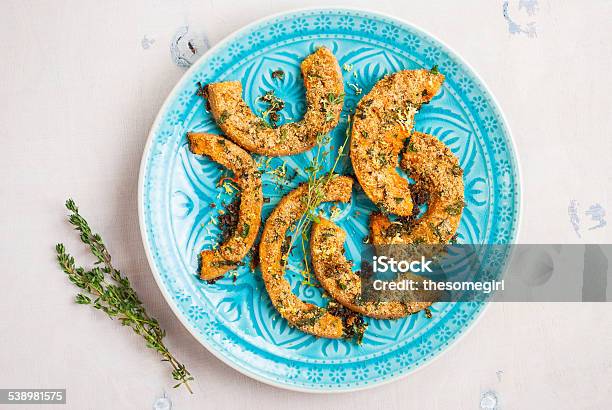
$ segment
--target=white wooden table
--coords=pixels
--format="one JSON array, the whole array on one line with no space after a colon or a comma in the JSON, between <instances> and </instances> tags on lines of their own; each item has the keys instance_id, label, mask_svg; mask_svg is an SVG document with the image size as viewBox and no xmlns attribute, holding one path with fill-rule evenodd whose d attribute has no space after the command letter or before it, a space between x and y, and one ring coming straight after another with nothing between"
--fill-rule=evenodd
<instances>
[{"instance_id":1,"label":"white wooden table","mask_svg":"<svg viewBox=\"0 0 612 410\"><path fill-rule=\"evenodd\" d=\"M311 395L280 390L249 379L217 360L178 323L152 278L140 239L137 212L137 183L139 163L148 130L166 95L185 70L174 63L170 50L174 35L187 25L191 36L205 35L210 46L250 21L279 11L328 4L321 1L167 1L0 1L0 32L2 56L0 67L1 204L0 257L3 266L0 293L0 388L67 388L68 409L147 409L166 390L176 409L199 408L245 409L255 405L262 409L479 409L482 392L495 391L502 409L612 409L612 304L493 304L475 328L448 353L410 377L369 391L337 395ZM497 97L511 124L522 164L524 204L520 240L525 243L612 242L610 227L583 232L579 239L568 220L568 203L577 199L581 212L596 202L611 210L612 68L611 26L612 2L605 0L510 0L505 18L503 0L413 2L380 0L375 9L416 23L448 43L480 73ZM168 332L167 343L195 374L195 395L172 389L167 366L135 336L100 313L72 303L74 289L55 265L53 245L62 240L80 257L88 257L64 219L63 201L72 195L90 221L103 235L118 266L129 276L148 307ZM373 1L334 1L337 6L374 7Z\"/></svg>"}]
</instances>

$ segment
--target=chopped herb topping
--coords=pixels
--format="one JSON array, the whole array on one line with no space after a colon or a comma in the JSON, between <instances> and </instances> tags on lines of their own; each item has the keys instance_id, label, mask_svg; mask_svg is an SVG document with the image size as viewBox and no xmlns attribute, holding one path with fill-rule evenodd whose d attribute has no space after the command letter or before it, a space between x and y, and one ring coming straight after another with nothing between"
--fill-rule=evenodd
<instances>
[{"instance_id":1,"label":"chopped herb topping","mask_svg":"<svg viewBox=\"0 0 612 410\"><path fill-rule=\"evenodd\" d=\"M240 234L242 238L246 238L248 236L250 229L250 228L249 224L245 223L244 223L242 227L242 229L241 234Z\"/></svg>"},{"instance_id":2,"label":"chopped herb topping","mask_svg":"<svg viewBox=\"0 0 612 410\"><path fill-rule=\"evenodd\" d=\"M322 107L322 111L325 112L326 116L325 118L326 122L330 122L334 120L335 116L332 107L339 104L342 104L344 99L344 94L335 95L334 93L329 93L326 99L321 100Z\"/></svg>"},{"instance_id":3,"label":"chopped herb topping","mask_svg":"<svg viewBox=\"0 0 612 410\"><path fill-rule=\"evenodd\" d=\"M355 313L336 302L330 301L327 308L329 313L342 319L344 331L343 338L348 339L354 339L356 343L360 345L362 342L364 334L368 326L361 315Z\"/></svg>"},{"instance_id":4,"label":"chopped herb topping","mask_svg":"<svg viewBox=\"0 0 612 410\"><path fill-rule=\"evenodd\" d=\"M344 94L334 95L333 93L329 93L327 98L330 103L333 104L340 104L343 102Z\"/></svg>"},{"instance_id":5,"label":"chopped herb topping","mask_svg":"<svg viewBox=\"0 0 612 410\"><path fill-rule=\"evenodd\" d=\"M386 204L384 202L380 201L381 202L377 202L376 205L380 210L383 215L387 215L390 213L388 208Z\"/></svg>"},{"instance_id":6,"label":"chopped herb topping","mask_svg":"<svg viewBox=\"0 0 612 410\"><path fill-rule=\"evenodd\" d=\"M273 71L271 75L272 78L275 79L283 80L285 76L284 70L278 69L274 71Z\"/></svg>"},{"instance_id":7,"label":"chopped herb topping","mask_svg":"<svg viewBox=\"0 0 612 410\"><path fill-rule=\"evenodd\" d=\"M220 125L224 123L230 117L230 113L226 110L224 110L220 116L218 120L218 124Z\"/></svg>"},{"instance_id":8,"label":"chopped herb topping","mask_svg":"<svg viewBox=\"0 0 612 410\"><path fill-rule=\"evenodd\" d=\"M321 308L317 308L315 309L314 309L312 314L304 314L302 318L296 322L296 326L299 327L303 327L303 326L307 327L314 326L320 318L324 316L325 314L325 310Z\"/></svg>"},{"instance_id":9,"label":"chopped herb topping","mask_svg":"<svg viewBox=\"0 0 612 410\"><path fill-rule=\"evenodd\" d=\"M454 176L458 176L462 175L463 172L462 168L458 165L454 165L451 171Z\"/></svg>"},{"instance_id":10,"label":"chopped herb topping","mask_svg":"<svg viewBox=\"0 0 612 410\"><path fill-rule=\"evenodd\" d=\"M238 197L226 207L226 212L220 213L219 218L219 227L221 230L221 242L225 242L230 239L238 224L238 213L240 205L240 201Z\"/></svg>"},{"instance_id":11,"label":"chopped herb topping","mask_svg":"<svg viewBox=\"0 0 612 410\"><path fill-rule=\"evenodd\" d=\"M272 128L272 126L267 122L263 119L259 119L256 124L257 129L260 130L266 128Z\"/></svg>"},{"instance_id":12,"label":"chopped herb topping","mask_svg":"<svg viewBox=\"0 0 612 410\"><path fill-rule=\"evenodd\" d=\"M457 202L457 203L450 205L445 208L445 210L449 215L454 216L460 215L465 204L461 201Z\"/></svg>"},{"instance_id":13,"label":"chopped herb topping","mask_svg":"<svg viewBox=\"0 0 612 410\"><path fill-rule=\"evenodd\" d=\"M288 133L287 129L281 129L280 140L281 143L284 143L287 139Z\"/></svg>"},{"instance_id":14,"label":"chopped herb topping","mask_svg":"<svg viewBox=\"0 0 612 410\"><path fill-rule=\"evenodd\" d=\"M276 96L273 90L269 90L265 94L259 98L264 102L268 104L268 109L263 112L262 114L264 118L268 115L270 123L273 128L276 128L279 117L278 112L282 110L285 106L285 102L280 98Z\"/></svg>"}]
</instances>

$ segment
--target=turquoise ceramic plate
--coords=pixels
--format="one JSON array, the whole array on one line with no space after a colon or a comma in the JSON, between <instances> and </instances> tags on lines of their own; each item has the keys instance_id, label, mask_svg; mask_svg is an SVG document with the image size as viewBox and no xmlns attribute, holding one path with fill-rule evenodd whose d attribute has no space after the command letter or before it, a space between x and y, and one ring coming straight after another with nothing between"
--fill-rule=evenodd
<instances>
[{"instance_id":1,"label":"turquoise ceramic plate","mask_svg":"<svg viewBox=\"0 0 612 410\"><path fill-rule=\"evenodd\" d=\"M459 57L433 37L407 23L374 13L351 10L326 9L298 11L271 17L240 30L209 51L183 77L163 105L152 128L142 161L139 198L142 235L149 260L158 285L178 317L200 342L227 364L261 381L286 388L313 391L338 391L367 387L398 378L432 360L459 337L482 311L482 303L440 303L433 306L431 320L421 313L399 321L371 320L362 345L347 341L317 339L289 327L270 304L259 271L251 272L247 266L240 268L235 281L229 276L212 285L201 282L196 276L198 251L217 243L219 232L215 224L219 212L232 196L215 186L223 171L211 161L189 154L185 136L186 131L220 132L196 94L197 84L227 80L242 80L245 100L257 111L265 108L256 98L271 89L286 101L282 120L301 118L304 111L304 91L299 72L299 62L321 44L333 50L341 65L347 64L352 70L343 70L346 93L344 113L351 114L357 102L383 75L404 69L438 66L447 79L440 94L416 116L416 129L434 134L451 147L464 169L466 206L458 233L461 243L509 243L515 239L520 204L518 170L510 134L497 105L484 84ZM283 195L305 179L304 169L313 157L312 151L299 155L268 160L260 157L264 173L264 195L270 199L263 209L266 217ZM376 207L357 189L349 205L340 205L337 223L349 232L347 256L357 259L367 230L367 215ZM322 304L318 288L301 285L301 255L297 248L290 261L288 276L300 298ZM334 131L329 148L336 147L346 128L346 119ZM275 184L284 172L290 182L281 190ZM350 173L350 162L345 160L336 168L342 173ZM271 72L280 68L286 73L283 79L272 79ZM360 96L353 92L355 86L364 91Z\"/></svg>"}]
</instances>

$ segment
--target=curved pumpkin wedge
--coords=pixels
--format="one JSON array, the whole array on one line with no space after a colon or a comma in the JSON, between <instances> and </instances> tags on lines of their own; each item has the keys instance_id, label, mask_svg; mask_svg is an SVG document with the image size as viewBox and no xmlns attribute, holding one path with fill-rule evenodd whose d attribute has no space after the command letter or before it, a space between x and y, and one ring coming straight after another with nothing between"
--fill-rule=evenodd
<instances>
[{"instance_id":1,"label":"curved pumpkin wedge","mask_svg":"<svg viewBox=\"0 0 612 410\"><path fill-rule=\"evenodd\" d=\"M449 242L455 235L459 225L464 205L464 186L462 176L463 172L458 160L447 146L435 137L415 131L410 138L409 149L405 151L400 165L415 181L415 185L410 188L416 191L426 192L429 197L428 208L422 217L417 220L406 223L398 222L391 222L387 216L378 213L371 216L370 221L371 240L374 245L393 244L444 244Z\"/></svg>"},{"instance_id":2,"label":"curved pumpkin wedge","mask_svg":"<svg viewBox=\"0 0 612 410\"><path fill-rule=\"evenodd\" d=\"M279 203L268 218L265 224L260 244L260 265L265 286L273 304L280 314L293 326L304 332L320 337L333 338L351 337L351 328L362 318L355 315L345 315L335 314L330 310L302 301L293 293L289 282L284 278L285 264L283 258L289 250L283 249L283 245L288 231L307 211L307 206L304 198L308 193L309 185L303 184L286 195ZM321 189L323 202L337 201L346 202L350 201L352 186L352 179L344 176L335 176L326 183Z\"/></svg>"},{"instance_id":3,"label":"curved pumpkin wedge","mask_svg":"<svg viewBox=\"0 0 612 410\"><path fill-rule=\"evenodd\" d=\"M187 136L191 152L198 155L206 155L216 162L233 172L237 186L240 190L240 203L237 226L230 238L215 250L205 250L201 252L201 262L200 277L205 280L212 280L221 276L231 269L235 268L252 247L258 233L261 220L261 212L263 204L262 184L260 174L256 163L249 153L222 136L205 133L188 133Z\"/></svg>"},{"instance_id":4,"label":"curved pumpkin wedge","mask_svg":"<svg viewBox=\"0 0 612 410\"><path fill-rule=\"evenodd\" d=\"M338 125L343 104L344 92L342 76L338 62L332 52L322 46L303 61L301 67L306 93L307 110L302 120L284 124L274 129L261 118L255 115L242 98L242 84L238 81L211 83L206 86L204 96L208 101L208 107L218 125L225 134L236 143L251 152L269 156L291 155L308 150L316 144L318 135L326 134Z\"/></svg>"},{"instance_id":5,"label":"curved pumpkin wedge","mask_svg":"<svg viewBox=\"0 0 612 410\"><path fill-rule=\"evenodd\" d=\"M444 75L426 70L403 70L387 76L376 83L370 92L358 104L354 118L352 130L350 155L355 174L366 195L384 212L409 217L413 208L408 181L397 172L400 153L412 130L414 116L423 103L427 103L437 94L444 80Z\"/></svg>"},{"instance_id":6,"label":"curved pumpkin wedge","mask_svg":"<svg viewBox=\"0 0 612 410\"><path fill-rule=\"evenodd\" d=\"M346 237L346 232L331 221L321 218L319 222L314 224L310 240L312 261L315 274L320 283L333 299L349 309L360 314L378 319L396 319L410 315L431 306L431 302L399 300L379 301L371 301L362 299L362 281L360 276L352 271L351 264L344 255L344 244ZM410 278L418 281L418 276L414 275Z\"/></svg>"}]
</instances>

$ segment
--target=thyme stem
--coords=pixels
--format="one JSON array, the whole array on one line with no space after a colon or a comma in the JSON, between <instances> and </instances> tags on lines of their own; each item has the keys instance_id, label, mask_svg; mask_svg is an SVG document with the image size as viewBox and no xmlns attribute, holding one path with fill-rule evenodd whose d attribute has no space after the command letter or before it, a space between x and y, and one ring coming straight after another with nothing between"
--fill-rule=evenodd
<instances>
[{"instance_id":1,"label":"thyme stem","mask_svg":"<svg viewBox=\"0 0 612 410\"><path fill-rule=\"evenodd\" d=\"M300 236L303 242L305 235L302 233L307 230L313 221L317 222L316 208L321 204L324 196L323 189L328 182L334 177L334 173L341 157L346 156L344 152L347 144L350 138L351 129L350 127L352 118L348 117L345 138L342 144L338 149L338 153L330 170L322 176L318 175L321 169L321 162L327 153L321 152L322 146L328 143L322 138L325 136L320 136L317 146L317 152L312 163L306 170L308 178L308 191L304 201L307 209L304 215L299 219L292 237L288 248L290 253L293 247L296 237ZM308 263L305 251L304 258L305 271L309 273ZM285 268L289 258L287 257L284 261ZM305 249L305 244L302 243L302 248Z\"/></svg>"}]
</instances>

